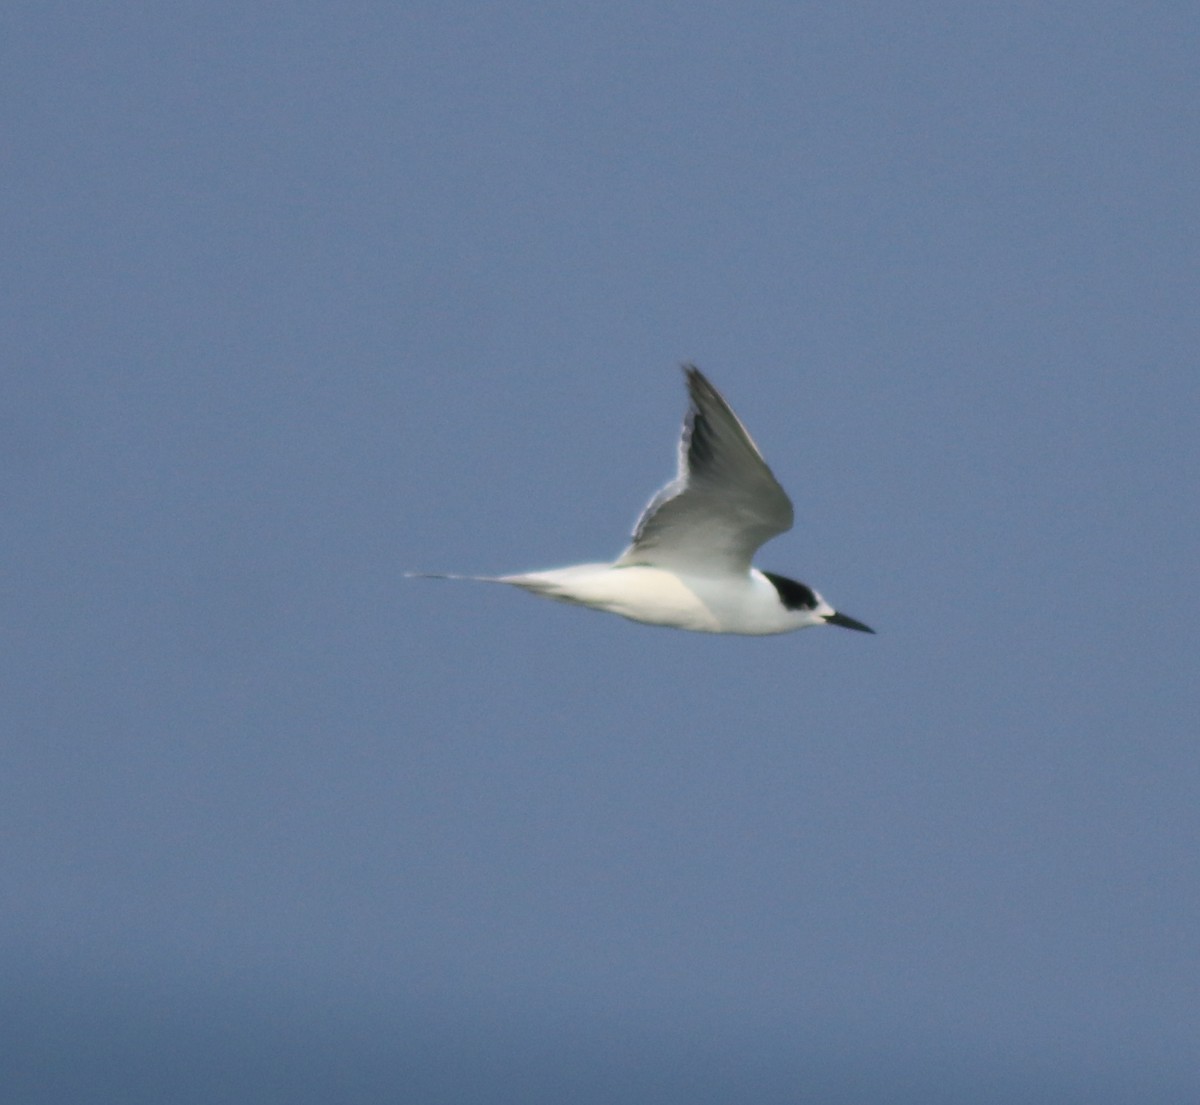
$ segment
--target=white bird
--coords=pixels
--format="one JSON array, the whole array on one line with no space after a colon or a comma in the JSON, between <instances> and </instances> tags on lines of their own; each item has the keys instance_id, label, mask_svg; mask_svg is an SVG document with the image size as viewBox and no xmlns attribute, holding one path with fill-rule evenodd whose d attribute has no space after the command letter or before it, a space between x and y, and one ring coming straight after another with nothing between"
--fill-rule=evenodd
<instances>
[{"instance_id":1,"label":"white bird","mask_svg":"<svg viewBox=\"0 0 1200 1105\"><path fill-rule=\"evenodd\" d=\"M683 365L690 401L679 446L678 475L652 498L636 524L631 544L615 562L584 564L549 570L491 577L409 573L424 578L463 579L508 584L547 598L614 613L638 622L700 632L753 635L779 634L817 625L832 625L872 633L868 626L835 610L820 594L803 583L752 567L751 559L761 545L793 527L794 508L750 436L727 402L694 365Z\"/></svg>"}]
</instances>

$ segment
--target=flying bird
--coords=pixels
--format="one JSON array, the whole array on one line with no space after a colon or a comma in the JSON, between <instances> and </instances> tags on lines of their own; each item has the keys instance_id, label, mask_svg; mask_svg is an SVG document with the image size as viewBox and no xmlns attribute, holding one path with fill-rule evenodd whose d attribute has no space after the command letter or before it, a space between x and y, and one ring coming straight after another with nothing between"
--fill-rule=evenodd
<instances>
[{"instance_id":1,"label":"flying bird","mask_svg":"<svg viewBox=\"0 0 1200 1105\"><path fill-rule=\"evenodd\" d=\"M690 401L678 448L678 475L652 498L636 523L631 544L615 562L583 564L549 570L499 576L473 576L409 573L424 578L463 579L507 584L546 598L610 612L638 622L699 632L752 635L780 634L821 624L874 633L870 627L834 609L819 593L804 583L753 567L750 561L761 545L793 527L794 508L741 421L699 369L683 365Z\"/></svg>"}]
</instances>

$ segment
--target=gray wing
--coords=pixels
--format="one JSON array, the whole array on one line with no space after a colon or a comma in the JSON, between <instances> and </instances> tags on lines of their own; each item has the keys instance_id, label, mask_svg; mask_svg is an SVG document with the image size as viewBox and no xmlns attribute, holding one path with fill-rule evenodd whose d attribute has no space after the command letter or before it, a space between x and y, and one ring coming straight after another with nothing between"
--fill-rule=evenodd
<instances>
[{"instance_id":1,"label":"gray wing","mask_svg":"<svg viewBox=\"0 0 1200 1105\"><path fill-rule=\"evenodd\" d=\"M691 402L680 441L678 476L653 497L635 527L632 543L617 562L617 566L644 565L691 571L703 575L747 572L755 551L766 541L790 529L794 519L793 505L769 468L743 425L723 398L694 365L683 366Z\"/></svg>"}]
</instances>

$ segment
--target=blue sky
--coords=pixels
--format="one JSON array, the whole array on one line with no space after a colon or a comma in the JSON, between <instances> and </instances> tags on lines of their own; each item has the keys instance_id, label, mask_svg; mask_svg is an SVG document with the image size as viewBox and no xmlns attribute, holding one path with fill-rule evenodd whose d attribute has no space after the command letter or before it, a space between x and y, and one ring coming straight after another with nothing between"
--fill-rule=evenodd
<instances>
[{"instance_id":1,"label":"blue sky","mask_svg":"<svg viewBox=\"0 0 1200 1105\"><path fill-rule=\"evenodd\" d=\"M16 1101L679 1102L1184 1102L1194 1090L1200 901L1195 577L1200 473L1196 199L1199 19L1187 5L421 4L192 5L184 10L40 3L4 15L6 194L0 482L4 496L3 959L7 1081ZM699 363L746 421L797 506L798 526L760 552L762 566L809 582L879 636L824 630L762 640L684 635L486 588L403 580L403 570L514 571L616 556L645 499L672 473L685 358Z\"/></svg>"}]
</instances>

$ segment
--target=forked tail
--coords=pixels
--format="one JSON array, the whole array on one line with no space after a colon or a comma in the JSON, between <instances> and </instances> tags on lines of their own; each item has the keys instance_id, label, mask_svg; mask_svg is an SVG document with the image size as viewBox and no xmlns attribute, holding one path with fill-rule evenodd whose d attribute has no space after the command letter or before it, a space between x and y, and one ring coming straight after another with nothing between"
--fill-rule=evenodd
<instances>
[{"instance_id":1,"label":"forked tail","mask_svg":"<svg viewBox=\"0 0 1200 1105\"><path fill-rule=\"evenodd\" d=\"M501 577L495 577L446 573L435 573L408 571L403 573L404 578L423 579L434 579L475 582L491 582L504 583L512 581Z\"/></svg>"},{"instance_id":2,"label":"forked tail","mask_svg":"<svg viewBox=\"0 0 1200 1105\"><path fill-rule=\"evenodd\" d=\"M443 573L404 572L405 578L438 579L461 581L498 583L517 587L535 593L557 598L560 587L558 581L553 578L553 573L532 573L501 576L484 576Z\"/></svg>"}]
</instances>

